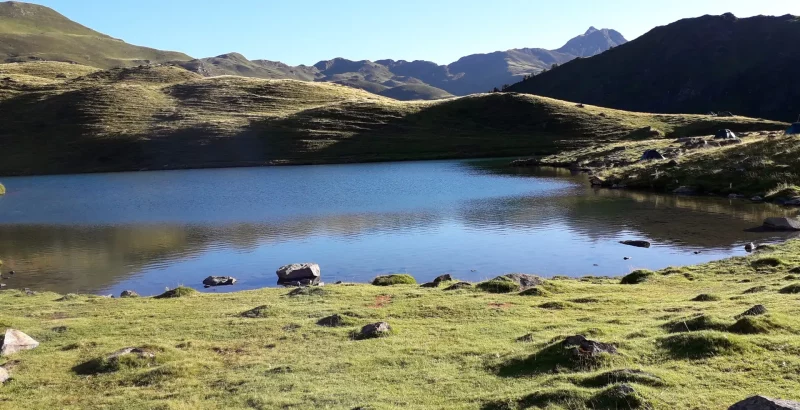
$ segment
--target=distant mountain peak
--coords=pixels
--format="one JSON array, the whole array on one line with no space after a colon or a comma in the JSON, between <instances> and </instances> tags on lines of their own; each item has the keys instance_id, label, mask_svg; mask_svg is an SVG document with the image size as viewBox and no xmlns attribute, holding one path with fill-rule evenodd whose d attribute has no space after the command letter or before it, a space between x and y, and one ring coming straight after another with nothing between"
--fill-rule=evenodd
<instances>
[{"instance_id":1,"label":"distant mountain peak","mask_svg":"<svg viewBox=\"0 0 800 410\"><path fill-rule=\"evenodd\" d=\"M591 27L586 31L584 35L589 35L599 30L593 26L589 26Z\"/></svg>"},{"instance_id":2,"label":"distant mountain peak","mask_svg":"<svg viewBox=\"0 0 800 410\"><path fill-rule=\"evenodd\" d=\"M590 57L601 53L611 48L627 43L627 40L623 37L621 33L611 29L601 29L591 26L585 33L570 40L562 47L555 51L580 57Z\"/></svg>"}]
</instances>

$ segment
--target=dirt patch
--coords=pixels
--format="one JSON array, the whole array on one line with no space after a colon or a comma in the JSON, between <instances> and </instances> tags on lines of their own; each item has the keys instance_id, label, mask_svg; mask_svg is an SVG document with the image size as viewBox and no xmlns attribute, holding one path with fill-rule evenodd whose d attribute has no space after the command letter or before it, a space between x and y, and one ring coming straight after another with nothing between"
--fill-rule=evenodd
<instances>
[{"instance_id":1,"label":"dirt patch","mask_svg":"<svg viewBox=\"0 0 800 410\"><path fill-rule=\"evenodd\" d=\"M382 308L386 306L392 302L393 297L390 295L380 295L376 296L375 301L372 305L369 305L369 307L374 308Z\"/></svg>"}]
</instances>

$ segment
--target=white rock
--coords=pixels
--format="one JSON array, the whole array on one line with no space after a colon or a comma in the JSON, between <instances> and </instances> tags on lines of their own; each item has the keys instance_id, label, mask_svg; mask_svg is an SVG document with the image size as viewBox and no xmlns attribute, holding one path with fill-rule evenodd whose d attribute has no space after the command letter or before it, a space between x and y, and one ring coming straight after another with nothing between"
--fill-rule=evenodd
<instances>
[{"instance_id":1,"label":"white rock","mask_svg":"<svg viewBox=\"0 0 800 410\"><path fill-rule=\"evenodd\" d=\"M0 355L6 356L25 350L30 350L39 346L39 342L38 342L23 332L13 329L7 329L4 338L2 348L0 351Z\"/></svg>"}]
</instances>

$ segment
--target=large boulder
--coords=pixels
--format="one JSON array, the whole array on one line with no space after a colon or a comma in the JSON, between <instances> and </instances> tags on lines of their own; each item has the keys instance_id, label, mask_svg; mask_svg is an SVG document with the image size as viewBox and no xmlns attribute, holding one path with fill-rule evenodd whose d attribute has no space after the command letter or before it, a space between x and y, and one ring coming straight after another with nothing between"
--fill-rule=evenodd
<instances>
[{"instance_id":1,"label":"large boulder","mask_svg":"<svg viewBox=\"0 0 800 410\"><path fill-rule=\"evenodd\" d=\"M737 403L729 407L728 410L800 410L800 402L786 400L774 399L763 396L753 396Z\"/></svg>"},{"instance_id":2,"label":"large boulder","mask_svg":"<svg viewBox=\"0 0 800 410\"><path fill-rule=\"evenodd\" d=\"M768 230L787 231L800 231L800 221L791 218L783 217L771 217L766 219L763 224L763 228Z\"/></svg>"},{"instance_id":3,"label":"large boulder","mask_svg":"<svg viewBox=\"0 0 800 410\"><path fill-rule=\"evenodd\" d=\"M319 265L315 263L302 263L298 264L292 264L280 267L276 272L279 284L285 284L291 282L298 282L309 281L309 283L318 282L321 273Z\"/></svg>"},{"instance_id":4,"label":"large boulder","mask_svg":"<svg viewBox=\"0 0 800 410\"><path fill-rule=\"evenodd\" d=\"M237 280L235 278L228 276L210 276L203 280L203 284L207 287L226 286L235 284Z\"/></svg>"},{"instance_id":5,"label":"large boulder","mask_svg":"<svg viewBox=\"0 0 800 410\"><path fill-rule=\"evenodd\" d=\"M0 351L0 355L7 356L21 351L34 349L39 346L39 342L38 342L23 332L13 329L7 329L3 341L2 347Z\"/></svg>"}]
</instances>

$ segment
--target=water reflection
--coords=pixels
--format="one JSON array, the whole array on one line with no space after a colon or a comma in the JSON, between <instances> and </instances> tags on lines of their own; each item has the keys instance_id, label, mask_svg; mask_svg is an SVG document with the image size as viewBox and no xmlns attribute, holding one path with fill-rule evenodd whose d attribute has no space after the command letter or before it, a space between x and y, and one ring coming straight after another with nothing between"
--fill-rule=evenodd
<instances>
[{"instance_id":1,"label":"water reflection","mask_svg":"<svg viewBox=\"0 0 800 410\"><path fill-rule=\"evenodd\" d=\"M81 214L79 224L53 217L52 212L19 211L37 206L30 201L43 198L37 187L54 181L28 178L0 202L0 254L7 268L19 273L6 281L9 286L70 292L116 292L129 287L149 294L177 284L196 285L208 274L227 274L241 279L237 289L275 285L274 268L288 262L315 261L322 265L325 280L367 280L379 273L408 270L422 280L449 271L466 280L478 280L501 272L520 271L544 274L621 274L638 267L654 268L700 262L742 253L741 245L750 241L779 241L788 236L780 234L745 232L767 217L792 214L792 210L770 205L708 198L686 197L614 190L593 190L585 184L584 177L558 169L523 170L512 176L466 162L449 161L365 166L286 168L275 174L269 169L217 174L205 170L168 175L167 184L180 183L164 202L149 196L130 199L137 205L121 204L117 191L94 178L98 195L86 194L97 203L98 215ZM172 202L188 194L190 204L198 205L192 194L203 190L196 181L213 179L221 198L233 197L224 187L242 186L244 177L255 192L271 192L270 197L244 195L244 203L205 203L182 215ZM293 172L305 175L288 179L318 186L337 185L345 192L333 191L320 203L287 207L284 202L300 197L294 192L281 199L274 194L293 189L283 178ZM654 248L643 250L618 245L618 239L645 238L655 242ZM78 215L80 208L61 203L44 207L64 215ZM69 190L72 182L87 185L82 175L58 179ZM120 180L146 178L151 182L160 175L123 174ZM202 216L210 212L244 210L238 214ZM388 183L392 188L376 187L371 183ZM108 208L126 207L126 213ZM623 261L622 256L633 256L632 261Z\"/></svg>"}]
</instances>

